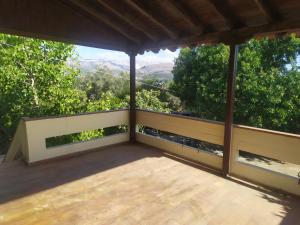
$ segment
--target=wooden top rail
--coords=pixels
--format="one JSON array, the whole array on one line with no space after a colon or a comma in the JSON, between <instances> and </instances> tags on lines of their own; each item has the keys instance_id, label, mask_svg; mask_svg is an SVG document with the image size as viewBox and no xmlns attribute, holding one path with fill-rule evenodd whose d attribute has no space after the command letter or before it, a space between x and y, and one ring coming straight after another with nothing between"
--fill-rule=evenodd
<instances>
[{"instance_id":1,"label":"wooden top rail","mask_svg":"<svg viewBox=\"0 0 300 225\"><path fill-rule=\"evenodd\" d=\"M235 125L234 123L233 127L236 128L244 129L249 130L260 132L273 134L274 135L285 136L293 138L297 138L300 139L300 134L296 134L284 132L277 131L271 130L260 128L253 127L241 125Z\"/></svg>"},{"instance_id":2,"label":"wooden top rail","mask_svg":"<svg viewBox=\"0 0 300 225\"><path fill-rule=\"evenodd\" d=\"M136 111L153 113L156 114L165 115L173 117L184 118L192 120L200 121L210 123L222 125L224 125L224 122L217 121L200 118L188 116L181 115L168 113L161 112L157 112L149 110L137 109ZM284 132L277 131L260 128L252 127L243 125L233 124L233 127L238 128L252 130L260 132L271 133L277 135L282 135L290 137L300 138L300 134L296 134Z\"/></svg>"},{"instance_id":3,"label":"wooden top rail","mask_svg":"<svg viewBox=\"0 0 300 225\"><path fill-rule=\"evenodd\" d=\"M182 118L192 120L200 121L210 123L222 125L224 125L224 122L217 121L211 120L195 117L187 116L176 114L167 113L163 112L157 112L149 110L140 109L136 109L136 111L141 112L147 112L156 114L165 115L173 117Z\"/></svg>"},{"instance_id":4,"label":"wooden top rail","mask_svg":"<svg viewBox=\"0 0 300 225\"><path fill-rule=\"evenodd\" d=\"M156 113L156 112L137 110L137 124L141 124L145 126L172 133L192 138L216 144L223 145L224 127L222 123L205 120L178 115L173 115L165 113Z\"/></svg>"},{"instance_id":5,"label":"wooden top rail","mask_svg":"<svg viewBox=\"0 0 300 225\"><path fill-rule=\"evenodd\" d=\"M47 116L39 117L22 117L21 119L25 121L33 121L38 120L53 119L62 118L71 117L75 117L89 115L97 114L108 113L122 111L128 111L128 109L126 108L122 109L112 110L101 111L91 112L86 112L74 114L64 115Z\"/></svg>"},{"instance_id":6,"label":"wooden top rail","mask_svg":"<svg viewBox=\"0 0 300 225\"><path fill-rule=\"evenodd\" d=\"M53 117L49 118L32 120L27 120L26 123L28 131L30 133L32 129L33 134L28 134L29 138L31 135L35 136L42 135L46 138L47 137L59 136L62 135L97 129L126 124L127 126L128 122L127 110L118 110L120 111L101 112L97 113L83 114L76 116Z\"/></svg>"},{"instance_id":7,"label":"wooden top rail","mask_svg":"<svg viewBox=\"0 0 300 225\"><path fill-rule=\"evenodd\" d=\"M300 136L298 135L289 134L280 132L263 130L261 129L251 128L236 126L233 132L233 146L238 150L242 150L274 159L297 164L300 165Z\"/></svg>"}]
</instances>

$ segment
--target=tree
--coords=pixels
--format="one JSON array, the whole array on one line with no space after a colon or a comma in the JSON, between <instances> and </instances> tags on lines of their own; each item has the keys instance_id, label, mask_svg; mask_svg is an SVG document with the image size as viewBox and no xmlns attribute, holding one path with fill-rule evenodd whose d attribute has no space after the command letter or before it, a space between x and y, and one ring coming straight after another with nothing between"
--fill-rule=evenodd
<instances>
[{"instance_id":1,"label":"tree","mask_svg":"<svg viewBox=\"0 0 300 225\"><path fill-rule=\"evenodd\" d=\"M120 108L127 108L129 103L129 74L124 72L119 74L118 76L114 76L110 70L106 67L99 67L96 72L86 75L80 78L79 88L86 92L88 99L87 111L108 110ZM161 81L156 79L145 76L145 78L137 82L138 83L136 96L137 106L142 109L157 111L169 112L170 110L169 105L171 105L169 99L171 99L170 94L163 89L167 89L168 85L165 81Z\"/></svg>"},{"instance_id":2,"label":"tree","mask_svg":"<svg viewBox=\"0 0 300 225\"><path fill-rule=\"evenodd\" d=\"M1 153L5 153L12 137L15 129L21 117L35 117L53 115L60 115L73 114L81 112L91 112L124 108L128 108L129 96L129 73L122 73L118 76L114 76L108 68L104 67L99 67L95 73L79 77L79 70L74 67L74 61L76 65L76 58L73 45L8 35L2 34L0 38L0 102L1 106L0 111L0 145ZM45 143L48 147L56 145L102 137L104 135L124 131L125 127L121 126L90 131L48 138ZM137 93L137 102L140 107L152 110L161 111L169 111L167 104L159 100L160 92L151 90L147 91L145 90Z\"/></svg>"},{"instance_id":3,"label":"tree","mask_svg":"<svg viewBox=\"0 0 300 225\"><path fill-rule=\"evenodd\" d=\"M123 72L116 76L113 75L111 70L109 68L105 67L98 67L96 71L92 73L86 74L80 77L79 84L79 88L85 92L89 100L97 100L101 98L102 93L108 92L115 93L113 94L119 98L123 98L127 95L129 95L129 74Z\"/></svg>"},{"instance_id":4,"label":"tree","mask_svg":"<svg viewBox=\"0 0 300 225\"><path fill-rule=\"evenodd\" d=\"M160 93L159 91L149 90L141 90L136 93L136 101L137 107L140 109L144 109L159 112L169 112L170 110L168 107L166 102L164 102L160 101L159 97Z\"/></svg>"},{"instance_id":5,"label":"tree","mask_svg":"<svg viewBox=\"0 0 300 225\"><path fill-rule=\"evenodd\" d=\"M266 38L261 40L251 40L240 46L238 61L238 71L236 85L235 105L234 122L253 126L298 133L300 132L300 117L299 110L300 88L300 71L296 61L300 53L300 39L296 38L294 34L287 37L282 37L272 40ZM201 117L214 120L224 121L226 98L226 81L229 52L228 46L221 45L209 46L205 45L192 49L186 48L181 50L173 71L174 77L172 88L178 95L184 103L186 108L196 113Z\"/></svg>"},{"instance_id":6,"label":"tree","mask_svg":"<svg viewBox=\"0 0 300 225\"><path fill-rule=\"evenodd\" d=\"M0 41L0 122L3 132L7 133L9 137L12 137L16 126L21 117L51 115L72 114L84 110L85 94L76 88L76 78L78 74L77 70L69 65L68 62L74 55L74 46L72 45L54 42L14 36L1 34Z\"/></svg>"},{"instance_id":7,"label":"tree","mask_svg":"<svg viewBox=\"0 0 300 225\"><path fill-rule=\"evenodd\" d=\"M226 74L227 70L228 52L228 48L224 45L209 46L205 45L194 49L185 48L181 50L179 56L176 60L173 70L174 78L172 88L174 91L180 98L184 104L187 110L197 113L199 117L215 120L224 120L225 108L224 106L226 101L225 94Z\"/></svg>"},{"instance_id":8,"label":"tree","mask_svg":"<svg viewBox=\"0 0 300 225\"><path fill-rule=\"evenodd\" d=\"M166 80L162 80L158 78L151 76L143 76L143 78L137 81L137 90L138 92L143 90L152 91L150 90L156 91L160 92L159 93L157 97L160 101L161 102L165 102L165 105L166 103L168 109L174 111L180 111L181 109L181 103L179 98L175 96L172 90L169 90L170 84L171 81Z\"/></svg>"}]
</instances>

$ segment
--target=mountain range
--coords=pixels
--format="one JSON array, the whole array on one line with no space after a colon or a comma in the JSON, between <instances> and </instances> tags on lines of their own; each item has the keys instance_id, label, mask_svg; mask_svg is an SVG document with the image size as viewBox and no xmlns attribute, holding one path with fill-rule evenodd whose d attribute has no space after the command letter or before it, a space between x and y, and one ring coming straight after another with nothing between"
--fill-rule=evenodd
<instances>
[{"instance_id":1,"label":"mountain range","mask_svg":"<svg viewBox=\"0 0 300 225\"><path fill-rule=\"evenodd\" d=\"M129 65L116 63L109 60L97 59L82 59L80 60L79 61L79 68L82 74L90 73L94 72L100 67L106 67L112 71L113 75L118 75L122 72L129 72ZM144 76L148 76L155 77L161 80L172 80L173 78L172 70L174 65L173 63L155 63L157 64L152 64L143 66L139 68L137 68L136 75L137 73L137 78L140 79L144 77Z\"/></svg>"}]
</instances>

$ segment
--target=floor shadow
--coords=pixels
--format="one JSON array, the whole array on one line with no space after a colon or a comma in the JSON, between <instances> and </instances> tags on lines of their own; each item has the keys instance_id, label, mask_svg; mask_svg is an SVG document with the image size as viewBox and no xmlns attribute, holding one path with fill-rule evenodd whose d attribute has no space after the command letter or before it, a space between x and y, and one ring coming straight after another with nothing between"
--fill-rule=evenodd
<instances>
[{"instance_id":1,"label":"floor shadow","mask_svg":"<svg viewBox=\"0 0 300 225\"><path fill-rule=\"evenodd\" d=\"M59 159L35 165L29 166L22 162L17 162L7 163L0 166L0 204L19 198L30 195L82 178L114 168L147 157L160 157L164 155L161 152L150 148L146 148L138 144L134 145L130 144L121 144L104 148L98 151L91 152L64 159Z\"/></svg>"},{"instance_id":2,"label":"floor shadow","mask_svg":"<svg viewBox=\"0 0 300 225\"><path fill-rule=\"evenodd\" d=\"M260 197L264 199L269 202L280 205L282 208L281 212L275 215L281 218L280 225L300 225L300 196L293 195L279 191L271 189L270 188L254 184L250 182L232 177L223 178L222 172L208 166L194 162L189 161L179 157L165 153L165 157L167 157L185 164L202 170L208 172L225 179L243 186L256 190Z\"/></svg>"},{"instance_id":3,"label":"floor shadow","mask_svg":"<svg viewBox=\"0 0 300 225\"><path fill-rule=\"evenodd\" d=\"M280 213L279 213L275 215L281 218L281 220L280 225L300 225L300 201L295 200L295 197L286 195L273 196L265 194L262 194L261 197L268 201L272 203L281 205L282 209Z\"/></svg>"},{"instance_id":4,"label":"floor shadow","mask_svg":"<svg viewBox=\"0 0 300 225\"><path fill-rule=\"evenodd\" d=\"M235 178L229 177L228 180L258 191L258 195L262 198L271 203L279 205L282 207L281 212L274 215L279 216L281 220L280 225L300 225L300 196L298 196L275 190L273 190L263 186L253 184L246 181L240 180Z\"/></svg>"}]
</instances>

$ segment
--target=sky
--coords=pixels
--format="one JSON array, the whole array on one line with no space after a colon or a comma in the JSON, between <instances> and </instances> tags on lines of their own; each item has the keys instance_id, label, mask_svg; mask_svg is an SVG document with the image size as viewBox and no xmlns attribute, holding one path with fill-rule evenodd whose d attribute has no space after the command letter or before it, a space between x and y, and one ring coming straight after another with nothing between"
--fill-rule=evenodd
<instances>
[{"instance_id":1,"label":"sky","mask_svg":"<svg viewBox=\"0 0 300 225\"><path fill-rule=\"evenodd\" d=\"M101 59L111 61L118 64L125 65L129 66L129 59L128 55L122 52L95 48L88 47L76 45L76 51L78 54L80 59ZM136 67L139 68L148 65L162 63L174 63L175 58L178 57L179 52L179 48L174 52L172 52L168 50L161 50L157 53L150 52L146 52L142 55L137 55L136 62ZM299 66L300 64L300 55L297 59L297 62Z\"/></svg>"},{"instance_id":2,"label":"sky","mask_svg":"<svg viewBox=\"0 0 300 225\"><path fill-rule=\"evenodd\" d=\"M80 59L99 59L108 60L118 64L125 65L129 65L129 59L128 55L122 52L102 49L88 47L76 45L76 51L78 54ZM165 63L174 63L174 59L178 56L179 52L179 48L174 52L172 52L168 50L161 50L157 53L150 52L146 52L142 55L137 55L136 62L137 69L138 68L143 67L143 66L152 64Z\"/></svg>"}]
</instances>

